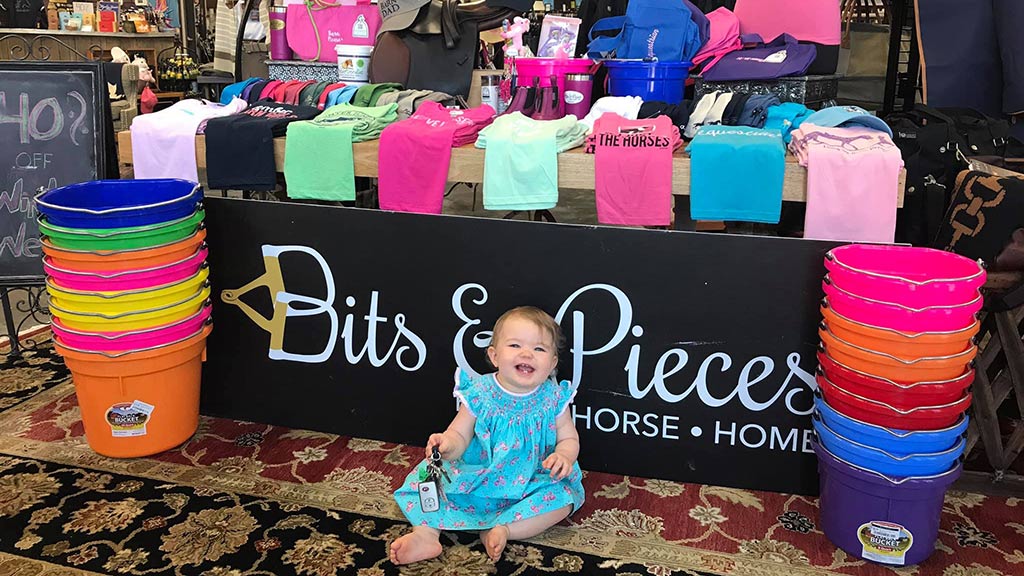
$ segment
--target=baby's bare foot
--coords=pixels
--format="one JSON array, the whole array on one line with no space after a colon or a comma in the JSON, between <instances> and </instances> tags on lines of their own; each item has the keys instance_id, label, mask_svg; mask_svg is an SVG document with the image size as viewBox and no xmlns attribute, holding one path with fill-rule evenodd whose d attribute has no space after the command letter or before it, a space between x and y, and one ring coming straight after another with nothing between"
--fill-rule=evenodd
<instances>
[{"instance_id":1,"label":"baby's bare foot","mask_svg":"<svg viewBox=\"0 0 1024 576\"><path fill-rule=\"evenodd\" d=\"M414 529L411 533L404 535L393 542L390 547L389 558L395 565L406 564L437 557L442 553L442 548L437 534L430 530Z\"/></svg>"},{"instance_id":2,"label":"baby's bare foot","mask_svg":"<svg viewBox=\"0 0 1024 576\"><path fill-rule=\"evenodd\" d=\"M496 562L500 559L507 542L509 534L509 529L503 525L499 525L481 534L481 540L489 557L492 561Z\"/></svg>"}]
</instances>

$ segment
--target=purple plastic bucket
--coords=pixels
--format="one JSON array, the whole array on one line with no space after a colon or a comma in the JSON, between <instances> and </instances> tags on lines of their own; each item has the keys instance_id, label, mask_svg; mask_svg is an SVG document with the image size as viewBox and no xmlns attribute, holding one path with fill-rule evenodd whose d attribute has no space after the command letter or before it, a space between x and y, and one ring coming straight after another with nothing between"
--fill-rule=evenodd
<instances>
[{"instance_id":1,"label":"purple plastic bucket","mask_svg":"<svg viewBox=\"0 0 1024 576\"><path fill-rule=\"evenodd\" d=\"M959 461L951 470L935 476L892 478L854 466L836 457L815 441L814 449L818 457L820 478L820 518L824 533L832 543L854 557L889 565L898 566L920 564L932 554L938 534L940 517L946 490L960 476L961 468Z\"/></svg>"}]
</instances>

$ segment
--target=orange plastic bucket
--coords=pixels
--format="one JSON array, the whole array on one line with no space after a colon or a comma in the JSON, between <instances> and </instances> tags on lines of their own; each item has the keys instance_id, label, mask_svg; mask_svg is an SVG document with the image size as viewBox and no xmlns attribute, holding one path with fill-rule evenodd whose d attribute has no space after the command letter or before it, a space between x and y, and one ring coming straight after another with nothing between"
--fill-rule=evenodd
<instances>
[{"instance_id":1,"label":"orange plastic bucket","mask_svg":"<svg viewBox=\"0 0 1024 576\"><path fill-rule=\"evenodd\" d=\"M192 235L182 240L150 248L113 251L95 251L73 250L56 247L45 238L41 241L43 253L50 257L50 263L54 266L76 271L104 271L108 272L156 267L177 262L193 255L206 239L206 229L199 229Z\"/></svg>"},{"instance_id":2,"label":"orange plastic bucket","mask_svg":"<svg viewBox=\"0 0 1024 576\"><path fill-rule=\"evenodd\" d=\"M943 356L959 354L970 348L973 343L972 339L979 331L980 323L976 321L969 327L955 332L930 332L911 334L865 324L851 320L835 312L831 307L823 306L819 309L830 332L849 343L872 350L885 352L903 358L911 358Z\"/></svg>"},{"instance_id":3,"label":"orange plastic bucket","mask_svg":"<svg viewBox=\"0 0 1024 576\"><path fill-rule=\"evenodd\" d=\"M71 372L88 443L95 452L105 456L121 458L154 455L179 445L193 435L198 426L201 367L204 360L206 339L213 327L208 324L199 332L178 342L141 351L107 354L71 349L55 341L55 346Z\"/></svg>"},{"instance_id":4,"label":"orange plastic bucket","mask_svg":"<svg viewBox=\"0 0 1024 576\"><path fill-rule=\"evenodd\" d=\"M958 354L938 357L923 357L911 359L905 359L879 351L867 349L854 345L839 338L826 328L819 328L819 335L827 353L837 361L853 369L875 377L902 382L917 382L949 380L959 377L969 370L969 365L976 355L977 347L973 345L968 349Z\"/></svg>"}]
</instances>

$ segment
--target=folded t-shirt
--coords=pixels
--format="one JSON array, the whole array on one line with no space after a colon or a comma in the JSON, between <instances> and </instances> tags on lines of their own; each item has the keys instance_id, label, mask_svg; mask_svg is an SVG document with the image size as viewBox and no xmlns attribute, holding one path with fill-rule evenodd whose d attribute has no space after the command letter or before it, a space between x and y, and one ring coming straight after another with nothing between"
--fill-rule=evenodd
<instances>
[{"instance_id":1,"label":"folded t-shirt","mask_svg":"<svg viewBox=\"0 0 1024 576\"><path fill-rule=\"evenodd\" d=\"M379 166L387 165L389 169L380 171L378 178L380 208L386 210L439 214L442 210L444 190L447 182L452 147L475 141L478 132L491 123L496 112L487 104L468 110L447 109L435 102L429 101L422 104L411 118L389 125L381 134L379 152Z\"/></svg>"},{"instance_id":2,"label":"folded t-shirt","mask_svg":"<svg viewBox=\"0 0 1024 576\"><path fill-rule=\"evenodd\" d=\"M687 149L691 157L691 181L690 194L691 218L698 220L718 220L778 223L781 214L782 194L785 166L785 148L779 131L758 129L742 126L705 126L700 128Z\"/></svg>"},{"instance_id":3,"label":"folded t-shirt","mask_svg":"<svg viewBox=\"0 0 1024 576\"><path fill-rule=\"evenodd\" d=\"M679 130L670 117L662 115L651 119L629 120L613 113L605 113L595 123L593 133L587 138L593 141L595 159L595 193L598 221L605 224L648 226L668 226L671 221L672 197L672 152L681 142Z\"/></svg>"},{"instance_id":4,"label":"folded t-shirt","mask_svg":"<svg viewBox=\"0 0 1024 576\"><path fill-rule=\"evenodd\" d=\"M276 174L273 139L284 134L290 122L314 118L320 111L313 107L304 107L273 103L259 103L236 115L210 119L205 129L206 141L207 176L209 186L214 189L273 190L276 185Z\"/></svg>"},{"instance_id":5,"label":"folded t-shirt","mask_svg":"<svg viewBox=\"0 0 1024 576\"><path fill-rule=\"evenodd\" d=\"M550 209L558 203L558 169L557 154L561 151L579 146L585 138L586 127L572 115L556 120L541 121L531 119L517 111L499 117L489 126L482 130L476 142L476 147L485 148L483 193L485 210L533 210Z\"/></svg>"},{"instance_id":6,"label":"folded t-shirt","mask_svg":"<svg viewBox=\"0 0 1024 576\"><path fill-rule=\"evenodd\" d=\"M178 178L198 182L195 141L198 130L207 120L239 113L248 106L242 98L234 98L224 105L196 99L185 99L161 111L134 117L131 127L131 134L135 178Z\"/></svg>"}]
</instances>

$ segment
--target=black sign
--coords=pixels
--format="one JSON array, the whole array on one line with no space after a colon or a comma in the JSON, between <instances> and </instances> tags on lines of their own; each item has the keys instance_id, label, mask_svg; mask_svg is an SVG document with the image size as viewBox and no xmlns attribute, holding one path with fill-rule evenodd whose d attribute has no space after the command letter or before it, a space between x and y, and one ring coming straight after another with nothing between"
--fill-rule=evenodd
<instances>
[{"instance_id":1,"label":"black sign","mask_svg":"<svg viewBox=\"0 0 1024 576\"><path fill-rule=\"evenodd\" d=\"M43 275L36 209L32 200L40 187L48 189L69 184L97 179L105 174L107 129L105 85L99 63L0 62L0 284L23 284L38 281Z\"/></svg>"},{"instance_id":2,"label":"black sign","mask_svg":"<svg viewBox=\"0 0 1024 576\"><path fill-rule=\"evenodd\" d=\"M816 463L809 447L823 255L834 243L788 239L562 225L208 198L206 206L215 308L203 388L203 412L215 415L422 446L431 432L443 430L456 412L452 392L455 369L490 372L485 353L493 323L502 312L517 305L536 305L557 316L568 340L559 357L558 377L578 381L579 391L573 409L582 444L580 463L585 469L701 483L801 493L817 492Z\"/></svg>"}]
</instances>

